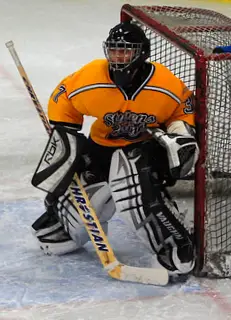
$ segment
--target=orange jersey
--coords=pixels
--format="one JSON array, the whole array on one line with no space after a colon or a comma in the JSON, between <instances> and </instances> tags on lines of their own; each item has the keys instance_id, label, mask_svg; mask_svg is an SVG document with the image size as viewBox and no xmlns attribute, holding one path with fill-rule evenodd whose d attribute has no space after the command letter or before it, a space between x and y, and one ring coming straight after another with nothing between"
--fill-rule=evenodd
<instances>
[{"instance_id":1,"label":"orange jersey","mask_svg":"<svg viewBox=\"0 0 231 320\"><path fill-rule=\"evenodd\" d=\"M192 92L185 86L183 82L173 75L169 69L158 63L152 63L152 67L149 75L138 90L129 98L123 89L117 87L112 81L109 76L108 63L106 59L92 61L83 67L78 71L67 77L56 87L50 98L48 108L48 115L50 122L54 124L59 123L74 127L81 129L84 115L95 117L96 119L91 128L90 135L93 140L100 145L118 147L143 140L147 138L146 127L158 127L162 125L168 126L172 122L178 120L182 120L186 122L190 125L194 125L194 115L192 103Z\"/></svg>"}]
</instances>

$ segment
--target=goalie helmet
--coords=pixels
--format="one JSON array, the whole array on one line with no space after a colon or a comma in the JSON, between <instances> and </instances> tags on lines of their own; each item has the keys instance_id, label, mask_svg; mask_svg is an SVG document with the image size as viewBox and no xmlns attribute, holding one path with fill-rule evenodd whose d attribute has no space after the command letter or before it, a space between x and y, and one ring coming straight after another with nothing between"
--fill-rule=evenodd
<instances>
[{"instance_id":1,"label":"goalie helmet","mask_svg":"<svg viewBox=\"0 0 231 320\"><path fill-rule=\"evenodd\" d=\"M123 87L128 86L131 82L134 75L138 69L142 66L145 61L150 55L150 41L146 36L143 30L138 26L132 23L128 22L124 22L117 25L109 31L109 36L103 44L104 52L109 64L111 74L116 85Z\"/></svg>"}]
</instances>

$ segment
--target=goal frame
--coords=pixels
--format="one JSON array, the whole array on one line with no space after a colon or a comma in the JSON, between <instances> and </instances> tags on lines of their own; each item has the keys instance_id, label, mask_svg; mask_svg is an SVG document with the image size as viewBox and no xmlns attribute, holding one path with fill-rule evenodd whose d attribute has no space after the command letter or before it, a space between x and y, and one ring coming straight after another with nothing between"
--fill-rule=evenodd
<instances>
[{"instance_id":1,"label":"goal frame","mask_svg":"<svg viewBox=\"0 0 231 320\"><path fill-rule=\"evenodd\" d=\"M206 197L206 148L207 144L206 137L206 129L207 109L206 105L207 89L207 62L210 60L230 59L230 54L224 53L217 55L206 55L202 49L191 43L186 39L173 31L187 31L191 28L195 31L197 26L180 26L171 29L155 20L150 16L143 12L140 7L148 8L162 11L171 9L173 7L167 6L133 6L128 4L124 4L121 9L120 16L121 22L135 20L160 35L179 48L184 51L194 59L195 63L195 81L196 85L195 94L195 110L196 132L200 151L199 158L195 167L194 182L194 221L195 237L196 255L197 257L194 271L195 275L200 276L204 265L205 255L204 257L205 247L205 225L206 205L205 201ZM230 19L222 14L207 9L191 8L189 9L194 11L212 15L216 14L221 19L227 19L230 25ZM219 26L219 30L226 31L231 31L231 26ZM174 9L182 10L184 7L174 7ZM216 26L211 27L216 31ZM189 8L185 8L187 11Z\"/></svg>"}]
</instances>

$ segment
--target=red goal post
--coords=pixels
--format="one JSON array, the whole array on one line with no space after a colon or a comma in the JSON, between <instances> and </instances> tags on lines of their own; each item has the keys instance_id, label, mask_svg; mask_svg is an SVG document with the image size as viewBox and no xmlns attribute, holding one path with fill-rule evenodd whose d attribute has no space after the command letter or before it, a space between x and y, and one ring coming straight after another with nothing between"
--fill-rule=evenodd
<instances>
[{"instance_id":1,"label":"red goal post","mask_svg":"<svg viewBox=\"0 0 231 320\"><path fill-rule=\"evenodd\" d=\"M142 26L151 42L151 60L164 64L192 90L194 91L196 104L196 124L197 136L200 149L200 155L195 169L193 186L195 239L197 254L197 260L195 270L195 275L200 275L203 270L210 276L231 277L231 57L231 53L214 54L213 49L218 46L231 46L231 19L222 14L209 10L185 7L155 6L132 6L126 3L121 10L121 21L131 20ZM187 182L183 180L182 196Z\"/></svg>"}]
</instances>

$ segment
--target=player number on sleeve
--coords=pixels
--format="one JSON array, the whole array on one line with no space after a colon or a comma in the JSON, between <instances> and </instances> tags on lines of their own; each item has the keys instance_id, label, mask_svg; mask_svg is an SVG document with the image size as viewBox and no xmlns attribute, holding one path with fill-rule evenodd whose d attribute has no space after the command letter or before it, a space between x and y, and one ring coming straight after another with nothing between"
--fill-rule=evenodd
<instances>
[{"instance_id":1,"label":"player number on sleeve","mask_svg":"<svg viewBox=\"0 0 231 320\"><path fill-rule=\"evenodd\" d=\"M63 85L62 85L58 88L58 92L53 96L53 100L56 104L58 102L58 98L61 97L59 96L66 92L65 86Z\"/></svg>"},{"instance_id":2,"label":"player number on sleeve","mask_svg":"<svg viewBox=\"0 0 231 320\"><path fill-rule=\"evenodd\" d=\"M192 96L190 98L189 96L185 102L185 108L183 110L185 114L193 114L194 112L194 100Z\"/></svg>"}]
</instances>

